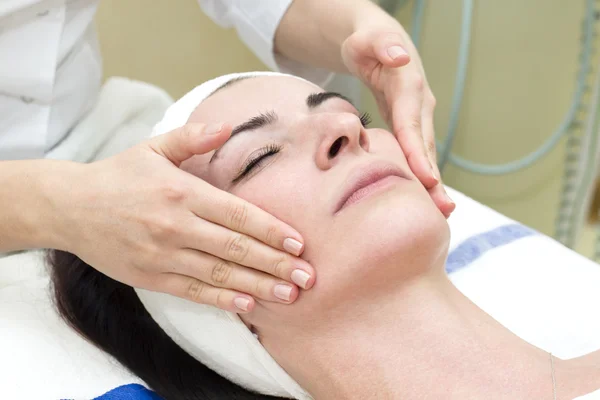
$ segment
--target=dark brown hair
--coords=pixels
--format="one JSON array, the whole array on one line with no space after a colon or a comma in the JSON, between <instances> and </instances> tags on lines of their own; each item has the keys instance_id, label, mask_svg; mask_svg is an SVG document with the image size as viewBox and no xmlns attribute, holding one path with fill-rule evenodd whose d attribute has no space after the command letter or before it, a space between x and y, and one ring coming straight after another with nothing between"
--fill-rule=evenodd
<instances>
[{"instance_id":1,"label":"dark brown hair","mask_svg":"<svg viewBox=\"0 0 600 400\"><path fill-rule=\"evenodd\" d=\"M231 382L210 369L192 357L177 345L160 327L151 317L137 296L133 288L110 278L99 272L73 254L56 250L50 250L47 258L53 285L54 300L59 313L70 326L98 347L114 357L134 374L144 380L149 387L166 400L247 400L282 399L274 397L255 394Z\"/></svg>"}]
</instances>

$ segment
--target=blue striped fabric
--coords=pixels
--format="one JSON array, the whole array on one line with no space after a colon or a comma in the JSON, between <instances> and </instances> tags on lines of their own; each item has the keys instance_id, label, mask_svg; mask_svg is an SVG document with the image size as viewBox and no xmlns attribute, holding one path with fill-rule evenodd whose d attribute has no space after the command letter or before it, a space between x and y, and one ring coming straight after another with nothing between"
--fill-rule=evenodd
<instances>
[{"instance_id":1,"label":"blue striped fabric","mask_svg":"<svg viewBox=\"0 0 600 400\"><path fill-rule=\"evenodd\" d=\"M162 400L162 398L152 391L138 384L128 384L116 388L100 396L95 398L94 400Z\"/></svg>"},{"instance_id":2,"label":"blue striped fabric","mask_svg":"<svg viewBox=\"0 0 600 400\"><path fill-rule=\"evenodd\" d=\"M513 242L521 238L537 234L537 232L520 224L508 224L479 234L468 238L458 246L449 254L446 265L446 269L449 274L464 268L490 250ZM158 395L142 386L137 384L131 384L118 387L93 400L162 400Z\"/></svg>"},{"instance_id":3,"label":"blue striped fabric","mask_svg":"<svg viewBox=\"0 0 600 400\"><path fill-rule=\"evenodd\" d=\"M538 233L530 228L515 223L501 226L497 228L470 237L464 241L449 254L446 264L446 270L448 274L455 272L465 267L477 259L490 250L500 247L513 242L521 238L535 235Z\"/></svg>"}]
</instances>

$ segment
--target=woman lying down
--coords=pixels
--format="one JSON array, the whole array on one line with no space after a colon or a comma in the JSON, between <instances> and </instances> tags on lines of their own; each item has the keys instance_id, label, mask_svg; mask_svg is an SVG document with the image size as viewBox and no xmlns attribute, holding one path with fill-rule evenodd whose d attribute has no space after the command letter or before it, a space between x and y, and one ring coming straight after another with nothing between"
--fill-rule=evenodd
<instances>
[{"instance_id":1,"label":"woman lying down","mask_svg":"<svg viewBox=\"0 0 600 400\"><path fill-rule=\"evenodd\" d=\"M297 77L264 73L220 77L197 88L174 106L175 113L193 122L211 123L226 120L235 127L233 136L216 152L188 160L182 168L219 188L243 198L297 228L305 239L306 249L303 255L318 272L318 280L311 291L302 293L292 306L258 301L252 312L238 315L163 294L133 289L102 275L72 254L55 251L51 256L55 293L61 314L78 331L121 362L165 399L262 399L271 397L303 399L552 399L569 400L600 390L600 352L563 361L515 336L460 293L450 281L444 267L449 245L449 227L420 182L414 177L394 136L385 130L368 128L368 118L340 95L329 93Z\"/></svg>"}]
</instances>

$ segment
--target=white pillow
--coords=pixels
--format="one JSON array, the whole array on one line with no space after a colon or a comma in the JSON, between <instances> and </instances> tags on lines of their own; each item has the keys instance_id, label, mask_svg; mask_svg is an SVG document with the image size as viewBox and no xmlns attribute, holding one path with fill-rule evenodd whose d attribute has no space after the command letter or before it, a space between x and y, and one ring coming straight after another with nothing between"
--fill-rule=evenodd
<instances>
[{"instance_id":1,"label":"white pillow","mask_svg":"<svg viewBox=\"0 0 600 400\"><path fill-rule=\"evenodd\" d=\"M448 265L454 259L457 269L449 275L452 282L471 300L520 337L560 358L573 358L600 349L600 266L548 237L523 226L456 191L450 189L449 194L457 202L457 209L450 220L452 238ZM473 259L468 265L463 266L462 259Z\"/></svg>"}]
</instances>

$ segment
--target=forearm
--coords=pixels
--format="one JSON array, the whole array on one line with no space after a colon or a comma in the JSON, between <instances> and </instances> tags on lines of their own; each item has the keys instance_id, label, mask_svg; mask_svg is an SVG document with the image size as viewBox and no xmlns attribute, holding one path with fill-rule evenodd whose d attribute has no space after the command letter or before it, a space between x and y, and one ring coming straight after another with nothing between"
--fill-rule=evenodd
<instances>
[{"instance_id":1,"label":"forearm","mask_svg":"<svg viewBox=\"0 0 600 400\"><path fill-rule=\"evenodd\" d=\"M341 45L347 38L359 29L367 29L371 27L379 29L389 26L392 31L401 31L410 43L410 38L396 20L371 1L367 0L294 0L279 26L275 36L275 51L286 57L312 66L325 68L338 72L347 72L341 57Z\"/></svg>"},{"instance_id":2,"label":"forearm","mask_svg":"<svg viewBox=\"0 0 600 400\"><path fill-rule=\"evenodd\" d=\"M54 194L64 189L62 185L70 183L70 174L77 164L64 161L42 160L29 160L27 161L0 161L0 252L48 247L59 247L60 240L57 227L57 223L60 216L56 211L56 200Z\"/></svg>"}]
</instances>

